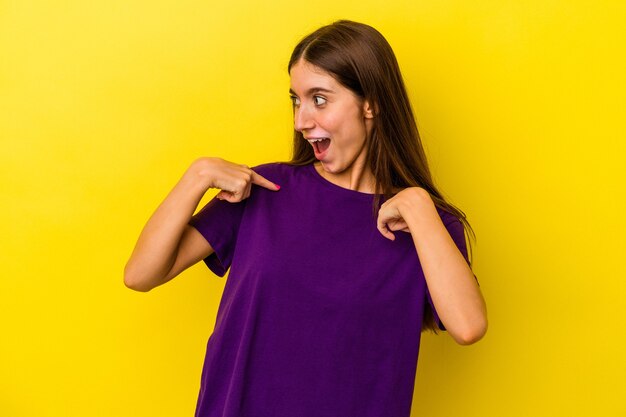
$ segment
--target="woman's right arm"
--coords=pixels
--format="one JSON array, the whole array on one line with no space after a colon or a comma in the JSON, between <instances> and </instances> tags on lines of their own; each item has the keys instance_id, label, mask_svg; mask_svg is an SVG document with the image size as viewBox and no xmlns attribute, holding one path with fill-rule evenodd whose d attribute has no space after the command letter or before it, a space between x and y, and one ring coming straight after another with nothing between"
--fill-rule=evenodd
<instances>
[{"instance_id":1,"label":"woman's right arm","mask_svg":"<svg viewBox=\"0 0 626 417\"><path fill-rule=\"evenodd\" d=\"M217 196L231 202L237 202L249 197L252 184L257 184L274 191L278 189L275 184L256 173L246 166L232 163L219 158L200 158L194 162L148 220L124 269L124 282L127 287L139 291L148 291L167 282L189 267L213 253L213 249L200 233L188 224L202 197L209 188L219 188L223 189Z\"/></svg>"}]
</instances>

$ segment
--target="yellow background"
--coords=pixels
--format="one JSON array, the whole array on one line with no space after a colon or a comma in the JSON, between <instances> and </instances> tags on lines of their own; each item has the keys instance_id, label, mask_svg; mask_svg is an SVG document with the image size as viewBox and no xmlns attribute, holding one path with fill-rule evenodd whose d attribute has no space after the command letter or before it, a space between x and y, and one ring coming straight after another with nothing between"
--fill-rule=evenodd
<instances>
[{"instance_id":1,"label":"yellow background","mask_svg":"<svg viewBox=\"0 0 626 417\"><path fill-rule=\"evenodd\" d=\"M407 83L436 181L450 200L464 210L476 231L475 270L489 305L490 329L484 340L470 347L457 346L448 335L426 336L422 346L412 416L624 416L625 330L625 176L626 63L626 8L623 1L514 0L471 1L329 1L303 2L106 0L108 1L0 1L0 227L0 416L192 416L207 339L211 331L224 282L199 264L170 283L147 293L133 292L122 285L122 270L143 224L192 161L205 154L251 165L287 159L291 148L289 82L285 68L292 48L303 35L340 17L367 22L380 30L394 47Z\"/></svg>"}]
</instances>

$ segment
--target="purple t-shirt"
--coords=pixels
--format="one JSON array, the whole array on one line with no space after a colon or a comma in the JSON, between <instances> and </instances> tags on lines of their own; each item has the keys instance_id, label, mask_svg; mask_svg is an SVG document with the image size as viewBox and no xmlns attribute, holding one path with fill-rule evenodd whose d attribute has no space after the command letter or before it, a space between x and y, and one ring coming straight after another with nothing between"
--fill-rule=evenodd
<instances>
[{"instance_id":1,"label":"purple t-shirt","mask_svg":"<svg viewBox=\"0 0 626 417\"><path fill-rule=\"evenodd\" d=\"M409 233L395 231L396 241L387 240L378 230L372 213L373 195L343 188L324 179L312 165L294 166L283 163L268 163L252 169L282 187L277 192L253 185L250 197L236 204L214 198L189 221L206 239L216 251L204 260L215 274L222 276L231 268L218 310L214 331L208 341L195 417L406 417L410 415L424 309L430 298L414 244ZM462 224L452 214L438 210L443 222L467 261L466 247Z\"/></svg>"}]
</instances>

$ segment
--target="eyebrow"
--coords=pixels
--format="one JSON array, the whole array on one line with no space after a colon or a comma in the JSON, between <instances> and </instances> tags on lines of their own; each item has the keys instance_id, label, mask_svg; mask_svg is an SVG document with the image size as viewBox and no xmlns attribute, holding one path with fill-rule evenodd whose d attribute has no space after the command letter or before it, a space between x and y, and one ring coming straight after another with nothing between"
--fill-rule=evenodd
<instances>
[{"instance_id":1,"label":"eyebrow","mask_svg":"<svg viewBox=\"0 0 626 417\"><path fill-rule=\"evenodd\" d=\"M315 93L322 92L334 94L335 92L331 90L320 87L313 87L306 91L306 95L311 95ZM289 92L289 94L292 95L297 95L290 87Z\"/></svg>"}]
</instances>

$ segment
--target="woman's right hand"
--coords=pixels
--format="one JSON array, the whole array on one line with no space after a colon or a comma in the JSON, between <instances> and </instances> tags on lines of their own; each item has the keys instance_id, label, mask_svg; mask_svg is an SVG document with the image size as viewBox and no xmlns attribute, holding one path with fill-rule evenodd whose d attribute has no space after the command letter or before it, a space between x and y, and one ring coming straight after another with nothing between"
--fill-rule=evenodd
<instances>
[{"instance_id":1,"label":"woman's right hand","mask_svg":"<svg viewBox=\"0 0 626 417\"><path fill-rule=\"evenodd\" d=\"M149 219L141 232L132 254L124 269L124 281L127 286L138 291L147 291L168 281L190 266L209 256L214 250L197 230L188 224L201 199L209 188L217 188L221 189L217 197L234 203L249 197L252 183L275 191L281 188L244 165L240 165L215 157L205 157L194 161Z\"/></svg>"},{"instance_id":2,"label":"woman's right hand","mask_svg":"<svg viewBox=\"0 0 626 417\"><path fill-rule=\"evenodd\" d=\"M206 157L196 160L192 165L191 170L196 172L204 181L206 188L217 188L221 190L215 197L234 203L239 202L249 197L253 183L273 191L278 191L280 187L249 168L247 165L230 162L218 157Z\"/></svg>"}]
</instances>

